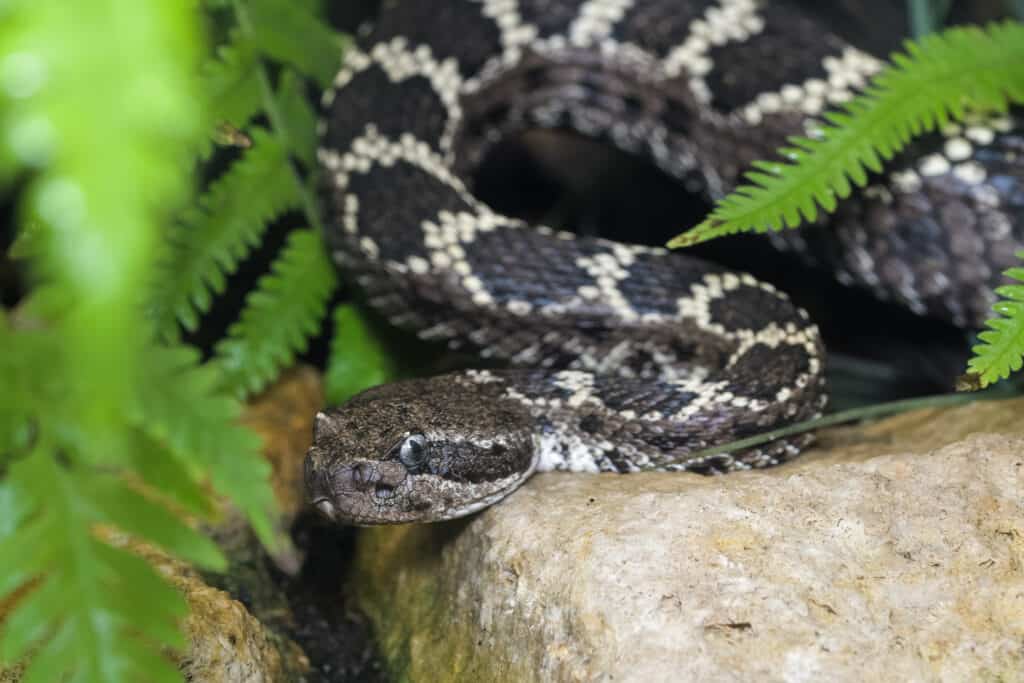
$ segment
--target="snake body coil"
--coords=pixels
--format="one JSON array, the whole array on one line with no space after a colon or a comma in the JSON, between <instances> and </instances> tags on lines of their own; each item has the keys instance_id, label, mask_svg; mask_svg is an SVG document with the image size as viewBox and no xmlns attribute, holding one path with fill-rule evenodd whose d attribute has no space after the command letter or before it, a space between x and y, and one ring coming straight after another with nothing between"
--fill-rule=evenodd
<instances>
[{"instance_id":1,"label":"snake body coil","mask_svg":"<svg viewBox=\"0 0 1024 683\"><path fill-rule=\"evenodd\" d=\"M346 277L354 277L371 304L397 324L507 362L513 369L469 371L372 388L339 409L319 415L305 470L310 499L330 518L360 524L438 520L469 514L505 496L537 470L605 471L678 470L718 473L777 464L799 453L803 438L709 458L692 457L700 449L817 415L825 403L822 348L815 326L774 287L682 254L561 233L497 214L474 198L466 183L471 171L498 140L529 128L567 128L649 158L666 172L713 198L729 190L748 161L768 156L789 134L804 134L809 118L850 95L881 65L783 2L762 6L751 0L682 3L675 0L407 0L383 12L371 34L349 53L332 89L325 94L320 160L328 181L329 245ZM926 138L896 161L893 170L840 210L833 242L796 245L825 256L846 279L868 285L919 310L975 324L987 308L987 290L1022 238L1011 227L1024 208L1021 163L1005 156L1021 139L1010 119ZM960 224L965 214L985 226L965 249Z\"/></svg>"}]
</instances>

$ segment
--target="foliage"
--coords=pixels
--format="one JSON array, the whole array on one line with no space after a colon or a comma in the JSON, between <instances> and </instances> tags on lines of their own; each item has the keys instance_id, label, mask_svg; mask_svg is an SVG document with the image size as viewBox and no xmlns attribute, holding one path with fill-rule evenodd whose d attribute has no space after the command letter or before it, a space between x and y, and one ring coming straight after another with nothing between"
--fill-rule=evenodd
<instances>
[{"instance_id":1,"label":"foliage","mask_svg":"<svg viewBox=\"0 0 1024 683\"><path fill-rule=\"evenodd\" d=\"M241 317L228 331L228 336L217 344L215 362L223 373L228 386L254 391L275 377L280 368L289 366L294 361L294 350L304 350L307 338L316 334L325 312L327 298L335 286L335 275L318 234L308 229L293 231L281 256L274 265L272 274L263 276L256 291L249 295L248 304Z\"/></svg>"},{"instance_id":2,"label":"foliage","mask_svg":"<svg viewBox=\"0 0 1024 683\"><path fill-rule=\"evenodd\" d=\"M196 206L186 211L167 236L166 249L159 263L149 310L162 339L177 340L182 328L193 332L240 264L261 242L270 223L287 212L300 212L309 228L298 228L287 237L287 245L255 291L251 292L240 318L216 346L212 363L221 372L223 386L240 398L263 389L307 347L308 339L318 332L337 281L320 239L322 228L310 178L315 162L315 117L306 91L326 87L337 69L344 42L310 12L310 3L286 3L275 0L218 0L209 4L230 16L226 42L201 69L203 89L211 101L211 113L223 137L242 146L240 157L205 189ZM393 375L384 358L350 349L347 353L331 355L340 362L365 364L367 372L357 376L329 370L326 377L330 394L349 393ZM357 339L370 333L353 317L344 333ZM199 149L204 158L211 152L208 142Z\"/></svg>"},{"instance_id":3,"label":"foliage","mask_svg":"<svg viewBox=\"0 0 1024 683\"><path fill-rule=\"evenodd\" d=\"M325 391L328 404L340 404L364 388L379 385L404 373L395 356L390 353L384 340L376 334L371 323L365 319L359 308L350 304L342 304L335 309L333 317L334 326L331 344L331 351L325 381Z\"/></svg>"},{"instance_id":4,"label":"foliage","mask_svg":"<svg viewBox=\"0 0 1024 683\"><path fill-rule=\"evenodd\" d=\"M1024 25L1010 22L990 25L986 31L975 27L955 28L906 44L907 54L893 54L893 63L876 75L865 93L840 106L842 111L826 113L815 138L791 137L790 147L779 150L783 160L753 162L756 169L745 174L751 184L742 185L721 200L703 223L671 240L670 247L685 246L742 231L776 231L816 219L819 207L831 213L840 199L850 196L852 184L862 188L867 183L868 171L876 172L913 137L947 124L952 119L963 119L969 102L972 109L1005 111L1010 102L1024 103Z\"/></svg>"},{"instance_id":5,"label":"foliage","mask_svg":"<svg viewBox=\"0 0 1024 683\"><path fill-rule=\"evenodd\" d=\"M980 344L973 347L974 356L968 363L969 372L978 377L980 386L986 386L1001 379L1007 378L1011 372L1020 371L1024 357L1024 285L1015 284L998 287L995 293L1002 298L992 307L999 316L986 322L989 329L979 333ZM1024 267L1017 267L1006 270L1005 275L1019 282L1024 282ZM1024 250L1016 253L1018 258L1024 259Z\"/></svg>"},{"instance_id":6,"label":"foliage","mask_svg":"<svg viewBox=\"0 0 1024 683\"><path fill-rule=\"evenodd\" d=\"M832 213L839 201L867 183L869 171L876 172L915 136L964 118L966 111L1006 111L1009 105L1024 102L1024 23L1002 22L985 27L955 27L905 44L906 53L892 55L892 63L876 75L864 93L825 115L814 138L790 137L789 146L778 151L783 158L775 161L756 161L745 177L749 182L719 201L709 216L699 225L671 240L669 247L681 247L743 231L765 232L816 220L820 208ZM1024 308L1019 305L1020 286L1000 288L1000 292L1007 300L997 305L997 312L1007 318L990 320L970 366L982 387L1020 367L1024 343ZM1019 277L1020 268L1006 274Z\"/></svg>"},{"instance_id":7,"label":"foliage","mask_svg":"<svg viewBox=\"0 0 1024 683\"><path fill-rule=\"evenodd\" d=\"M25 659L24 681L172 681L181 677L161 649L186 646L178 627L185 610L184 599L123 543L132 537L205 568L222 569L226 562L216 546L184 520L214 518L214 495L226 497L245 513L264 544L274 545L272 496L258 438L239 424L240 396L265 386L317 330L336 280L319 238L319 224L306 171L314 165L315 123L303 73L322 86L335 70L343 41L315 17L311 2L209 1L208 18L231 24L226 43L203 65L201 27L194 7L169 0L141 3L113 0L80 3L16 0L0 6L0 184L22 189L17 241L11 251L32 274L32 288L14 312L0 309L0 595L12 608L0 626L0 668ZM294 230L274 266L250 295L246 309L208 363L180 341L180 325L191 330L273 219L292 209L302 210L313 229ZM206 160L225 136L246 148L186 209L195 160Z\"/></svg>"}]
</instances>

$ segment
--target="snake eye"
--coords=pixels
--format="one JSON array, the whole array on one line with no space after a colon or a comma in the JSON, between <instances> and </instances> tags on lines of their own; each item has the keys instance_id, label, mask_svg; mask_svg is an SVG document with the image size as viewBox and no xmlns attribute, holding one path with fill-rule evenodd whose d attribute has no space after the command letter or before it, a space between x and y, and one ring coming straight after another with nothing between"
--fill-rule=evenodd
<instances>
[{"instance_id":1,"label":"snake eye","mask_svg":"<svg viewBox=\"0 0 1024 683\"><path fill-rule=\"evenodd\" d=\"M399 448L399 459L405 467L411 471L419 470L426 463L427 457L427 447L426 438L421 434L412 434L404 439Z\"/></svg>"}]
</instances>

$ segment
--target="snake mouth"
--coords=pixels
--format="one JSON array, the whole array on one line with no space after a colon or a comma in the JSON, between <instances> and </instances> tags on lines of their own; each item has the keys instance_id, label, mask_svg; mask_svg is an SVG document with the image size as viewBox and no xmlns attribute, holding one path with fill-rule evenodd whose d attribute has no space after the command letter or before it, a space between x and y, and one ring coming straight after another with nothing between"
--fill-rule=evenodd
<instances>
[{"instance_id":1,"label":"snake mouth","mask_svg":"<svg viewBox=\"0 0 1024 683\"><path fill-rule=\"evenodd\" d=\"M322 515L331 521L335 521L336 515L336 509L333 503L326 497L320 497L311 502L312 504L318 511Z\"/></svg>"}]
</instances>

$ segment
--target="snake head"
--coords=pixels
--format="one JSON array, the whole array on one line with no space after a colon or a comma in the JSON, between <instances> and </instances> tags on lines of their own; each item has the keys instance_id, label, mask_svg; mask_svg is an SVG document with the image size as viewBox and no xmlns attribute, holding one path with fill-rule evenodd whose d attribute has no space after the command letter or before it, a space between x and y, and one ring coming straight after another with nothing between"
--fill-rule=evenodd
<instances>
[{"instance_id":1,"label":"snake head","mask_svg":"<svg viewBox=\"0 0 1024 683\"><path fill-rule=\"evenodd\" d=\"M465 516L493 504L515 489L532 474L537 463L531 418L511 402L501 400L498 387L478 385L458 374L396 383L369 389L340 407L316 414L313 443L304 462L304 478L309 499L322 515L337 523L365 525L439 521Z\"/></svg>"}]
</instances>

